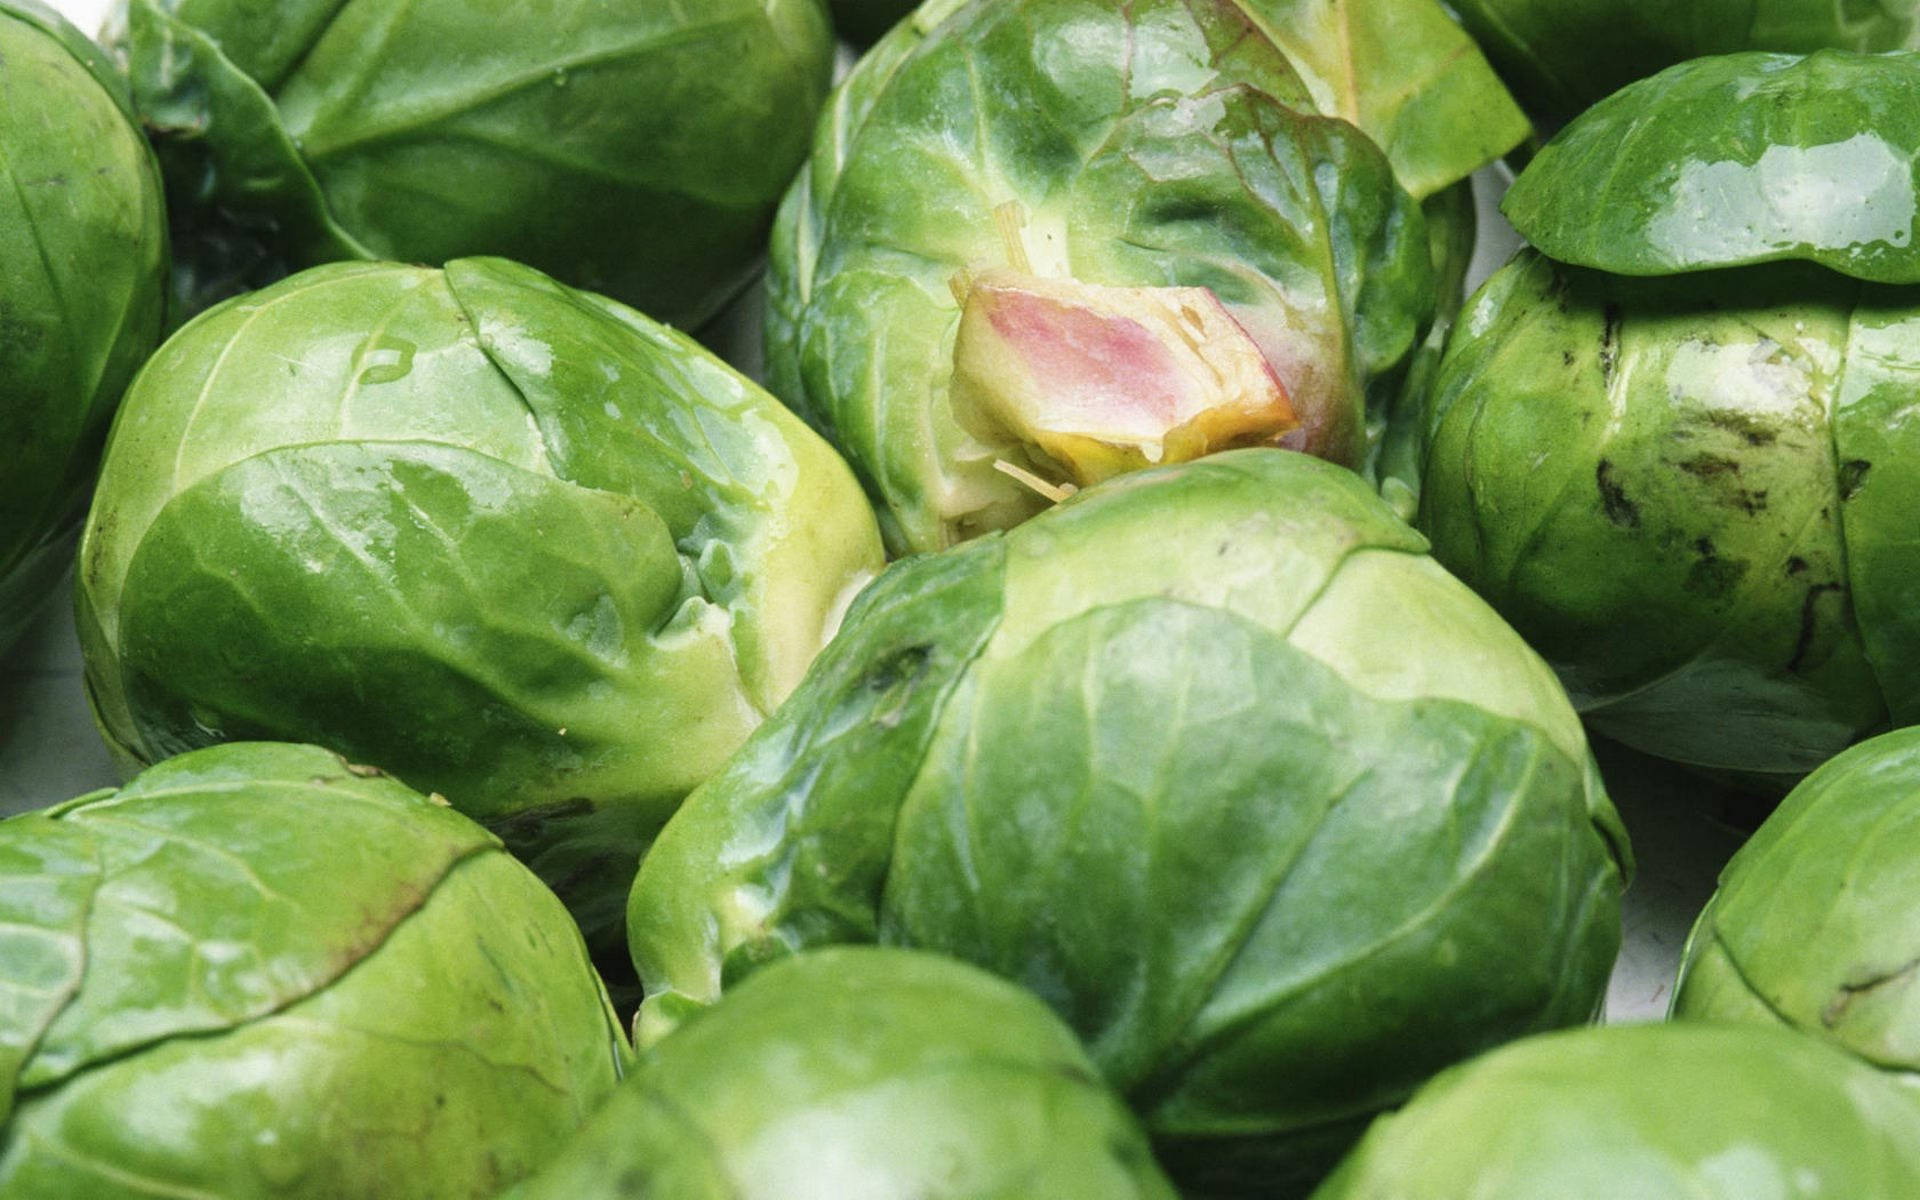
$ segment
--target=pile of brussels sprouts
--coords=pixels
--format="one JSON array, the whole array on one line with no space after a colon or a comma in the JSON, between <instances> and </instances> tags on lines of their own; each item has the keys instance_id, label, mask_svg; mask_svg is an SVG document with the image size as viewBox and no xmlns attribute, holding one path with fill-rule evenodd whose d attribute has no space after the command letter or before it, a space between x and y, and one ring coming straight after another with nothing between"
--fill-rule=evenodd
<instances>
[{"instance_id":1,"label":"pile of brussels sprouts","mask_svg":"<svg viewBox=\"0 0 1920 1200\"><path fill-rule=\"evenodd\" d=\"M1920 1189L1920 120L1920 4L1901 0L934 0L119 0L97 42L37 0L0 0L0 431L0 641L15 644L71 573L87 703L126 783L0 821L0 1197L522 1200L1912 1200ZM1588 737L1617 741L1762 816L1693 929L1665 1024L1598 1028L1635 860ZM1467 298L1478 204L1513 169L1503 210L1529 245ZM744 314L765 324L752 378L714 353Z\"/></svg>"}]
</instances>

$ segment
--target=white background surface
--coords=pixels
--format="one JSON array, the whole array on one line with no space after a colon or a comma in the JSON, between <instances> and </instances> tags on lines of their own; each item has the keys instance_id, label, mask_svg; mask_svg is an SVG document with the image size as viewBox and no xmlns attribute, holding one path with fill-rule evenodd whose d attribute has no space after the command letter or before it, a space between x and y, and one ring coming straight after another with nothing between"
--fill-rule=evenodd
<instances>
[{"instance_id":1,"label":"white background surface","mask_svg":"<svg viewBox=\"0 0 1920 1200\"><path fill-rule=\"evenodd\" d=\"M1712 790L1681 774L1620 751L1602 748L1601 760L1616 800L1624 813L1640 860L1639 878L1627 898L1626 943L1609 992L1607 1015L1614 1020L1655 1019L1663 1013L1684 935L1738 838L1711 816ZM80 659L72 625L70 595L64 591L19 648L0 663L0 814L36 807L116 782L111 764L93 728L80 685ZM1480 181L1483 236L1474 267L1475 283L1495 269L1519 243L1492 206L1499 183L1488 175ZM50 0L82 29L96 34L112 0ZM737 336L719 339L742 359L757 358L753 295L740 306Z\"/></svg>"},{"instance_id":2,"label":"white background surface","mask_svg":"<svg viewBox=\"0 0 1920 1200\"><path fill-rule=\"evenodd\" d=\"M91 35L96 35L113 0L45 0L54 8L58 10L81 29Z\"/></svg>"},{"instance_id":3,"label":"white background surface","mask_svg":"<svg viewBox=\"0 0 1920 1200\"><path fill-rule=\"evenodd\" d=\"M45 0L88 34L99 35L101 22L105 20L113 0Z\"/></svg>"}]
</instances>

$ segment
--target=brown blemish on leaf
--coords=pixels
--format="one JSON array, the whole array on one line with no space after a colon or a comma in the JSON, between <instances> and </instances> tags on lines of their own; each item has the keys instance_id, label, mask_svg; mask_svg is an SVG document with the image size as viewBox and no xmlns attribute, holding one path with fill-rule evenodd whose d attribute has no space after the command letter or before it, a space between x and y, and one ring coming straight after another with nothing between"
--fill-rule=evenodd
<instances>
[{"instance_id":1,"label":"brown blemish on leaf","mask_svg":"<svg viewBox=\"0 0 1920 1200\"><path fill-rule=\"evenodd\" d=\"M1637 528L1640 524L1640 514L1637 506L1626 495L1624 490L1613 477L1613 465L1609 460L1601 459L1596 467L1596 481L1601 498L1603 510L1609 521L1623 528Z\"/></svg>"},{"instance_id":2,"label":"brown blemish on leaf","mask_svg":"<svg viewBox=\"0 0 1920 1200\"><path fill-rule=\"evenodd\" d=\"M1844 592L1843 586L1835 581L1815 585L1807 589L1803 602L1799 630L1794 651L1787 664L1787 672L1798 673L1805 664L1814 644L1818 621L1818 607L1821 597L1827 594L1840 594Z\"/></svg>"},{"instance_id":3,"label":"brown blemish on leaf","mask_svg":"<svg viewBox=\"0 0 1920 1200\"><path fill-rule=\"evenodd\" d=\"M1735 410L1715 409L1707 413L1706 422L1715 428L1735 434L1752 447L1764 447L1774 444L1778 438L1778 431L1763 421L1749 414Z\"/></svg>"},{"instance_id":4,"label":"brown blemish on leaf","mask_svg":"<svg viewBox=\"0 0 1920 1200\"><path fill-rule=\"evenodd\" d=\"M1599 360L1603 381L1606 386L1611 386L1617 369L1622 312L1618 304L1609 304L1604 311L1604 325Z\"/></svg>"},{"instance_id":5,"label":"brown blemish on leaf","mask_svg":"<svg viewBox=\"0 0 1920 1200\"><path fill-rule=\"evenodd\" d=\"M1895 983L1902 983L1920 967L1920 958L1915 958L1888 970L1871 973L1859 981L1843 983L1821 1014L1821 1024L1830 1030L1837 1027L1857 998Z\"/></svg>"},{"instance_id":6,"label":"brown blemish on leaf","mask_svg":"<svg viewBox=\"0 0 1920 1200\"><path fill-rule=\"evenodd\" d=\"M1871 463L1865 460L1855 459L1842 463L1839 469L1838 483L1840 498L1844 501L1853 499L1865 485L1871 468Z\"/></svg>"}]
</instances>

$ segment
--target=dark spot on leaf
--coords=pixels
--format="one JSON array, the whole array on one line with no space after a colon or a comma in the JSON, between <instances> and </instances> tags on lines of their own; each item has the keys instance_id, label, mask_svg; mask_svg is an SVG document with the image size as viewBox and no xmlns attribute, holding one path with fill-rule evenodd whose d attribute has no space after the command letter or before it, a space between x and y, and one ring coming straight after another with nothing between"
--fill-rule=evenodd
<instances>
[{"instance_id":1,"label":"dark spot on leaf","mask_svg":"<svg viewBox=\"0 0 1920 1200\"><path fill-rule=\"evenodd\" d=\"M1599 360L1604 385L1611 386L1617 366L1622 313L1618 304L1609 304L1604 311L1604 326Z\"/></svg>"},{"instance_id":2,"label":"dark spot on leaf","mask_svg":"<svg viewBox=\"0 0 1920 1200\"><path fill-rule=\"evenodd\" d=\"M1798 673L1806 662L1814 646L1818 623L1818 608L1821 597L1827 594L1840 594L1845 590L1839 583L1824 583L1809 587L1803 601L1799 630L1794 650L1787 664L1787 672Z\"/></svg>"},{"instance_id":3,"label":"dark spot on leaf","mask_svg":"<svg viewBox=\"0 0 1920 1200\"><path fill-rule=\"evenodd\" d=\"M1871 468L1871 463L1865 460L1854 459L1840 464L1838 480L1840 497L1844 501L1853 499L1864 486Z\"/></svg>"},{"instance_id":4,"label":"dark spot on leaf","mask_svg":"<svg viewBox=\"0 0 1920 1200\"><path fill-rule=\"evenodd\" d=\"M1797 576L1807 571L1809 566L1806 560L1798 556L1788 558L1786 565L1786 573L1790 576Z\"/></svg>"},{"instance_id":5,"label":"dark spot on leaf","mask_svg":"<svg viewBox=\"0 0 1920 1200\"><path fill-rule=\"evenodd\" d=\"M1746 571L1746 564L1741 560L1721 558L1711 538L1703 537L1696 540L1693 546L1697 559L1683 584L1687 590L1708 598L1717 598L1725 595L1736 587Z\"/></svg>"},{"instance_id":6,"label":"dark spot on leaf","mask_svg":"<svg viewBox=\"0 0 1920 1200\"><path fill-rule=\"evenodd\" d=\"M905 716L911 706L917 683L928 673L936 649L932 644L917 644L896 650L870 668L863 680L863 690L876 698L869 718L886 729L896 727Z\"/></svg>"},{"instance_id":7,"label":"dark spot on leaf","mask_svg":"<svg viewBox=\"0 0 1920 1200\"><path fill-rule=\"evenodd\" d=\"M1920 966L1920 958L1915 958L1888 970L1874 970L1858 980L1844 982L1821 1014L1822 1025L1830 1029L1835 1028L1845 1016L1853 1001L1860 996L1896 983L1906 983Z\"/></svg>"},{"instance_id":8,"label":"dark spot on leaf","mask_svg":"<svg viewBox=\"0 0 1920 1200\"><path fill-rule=\"evenodd\" d=\"M1641 522L1638 507L1626 495L1623 488L1613 479L1613 464L1608 460L1602 458L1597 465L1596 480L1601 499L1603 510L1609 521L1622 528L1637 528Z\"/></svg>"},{"instance_id":9,"label":"dark spot on leaf","mask_svg":"<svg viewBox=\"0 0 1920 1200\"><path fill-rule=\"evenodd\" d=\"M1734 434L1751 446L1762 447L1770 445L1777 441L1778 431L1760 419L1738 410L1712 409L1706 415L1707 423L1716 428Z\"/></svg>"},{"instance_id":10,"label":"dark spot on leaf","mask_svg":"<svg viewBox=\"0 0 1920 1200\"><path fill-rule=\"evenodd\" d=\"M1713 454L1701 453L1678 463L1679 469L1702 480L1712 479L1731 474L1736 475L1741 471L1740 464L1736 460Z\"/></svg>"},{"instance_id":11,"label":"dark spot on leaf","mask_svg":"<svg viewBox=\"0 0 1920 1200\"><path fill-rule=\"evenodd\" d=\"M1575 366L1576 362L1576 356L1572 350L1563 350L1562 355L1564 365L1570 368Z\"/></svg>"},{"instance_id":12,"label":"dark spot on leaf","mask_svg":"<svg viewBox=\"0 0 1920 1200\"><path fill-rule=\"evenodd\" d=\"M863 681L864 687L871 692L888 692L904 683L911 682L924 674L933 651L932 645L921 644L900 648L884 658L868 671Z\"/></svg>"}]
</instances>

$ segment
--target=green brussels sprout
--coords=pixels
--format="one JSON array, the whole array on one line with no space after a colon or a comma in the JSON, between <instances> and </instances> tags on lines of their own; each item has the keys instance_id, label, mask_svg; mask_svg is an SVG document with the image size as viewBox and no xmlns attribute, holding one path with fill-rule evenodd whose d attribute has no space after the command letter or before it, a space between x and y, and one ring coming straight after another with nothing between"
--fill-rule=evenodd
<instances>
[{"instance_id":1,"label":"green brussels sprout","mask_svg":"<svg viewBox=\"0 0 1920 1200\"><path fill-rule=\"evenodd\" d=\"M1420 520L1441 562L1486 597L1558 669L1576 704L1598 730L1646 752L1781 791L1850 743L1888 727L1920 722L1920 619L1910 598L1920 566L1908 529L1920 495L1920 432L1909 416L1920 382L1920 291L1872 281L1920 278L1920 257L1909 248L1916 212L1912 159L1894 116L1920 81L1920 56L1861 57L1828 52L1801 59L1752 54L1686 64L1624 90L1575 122L1523 174L1506 206L1521 232L1546 252L1521 254L1474 297L1432 385ZM1887 115L1885 138L1860 130Z\"/></svg>"},{"instance_id":2,"label":"green brussels sprout","mask_svg":"<svg viewBox=\"0 0 1920 1200\"><path fill-rule=\"evenodd\" d=\"M1920 1102L1912 1093L1818 1042L1781 1030L1701 1025L1649 1025L1586 1030L1531 1038L1444 1073L1419 1092L1401 1112L1381 1119L1312 1200L1653 1200L1906 1200L1920 1193Z\"/></svg>"},{"instance_id":3,"label":"green brussels sprout","mask_svg":"<svg viewBox=\"0 0 1920 1200\"><path fill-rule=\"evenodd\" d=\"M835 29L843 36L857 43L866 44L876 41L890 28L901 20L916 7L916 0L829 0Z\"/></svg>"},{"instance_id":4,"label":"green brussels sprout","mask_svg":"<svg viewBox=\"0 0 1920 1200\"><path fill-rule=\"evenodd\" d=\"M1357 475L1300 454L1254 448L1134 474L1092 490L1010 532L895 565L858 600L843 629L787 704L678 812L642 863L627 913L631 948L648 993L638 1028L648 1043L764 962L817 944L878 942L944 951L1027 985L1066 1017L1194 1196L1254 1179L1312 1180L1366 1123L1437 1069L1500 1041L1591 1017L1617 950L1627 840L1592 768L1582 730L1549 671L1493 613L1436 565Z\"/></svg>"},{"instance_id":5,"label":"green brussels sprout","mask_svg":"<svg viewBox=\"0 0 1920 1200\"><path fill-rule=\"evenodd\" d=\"M648 1196L706 1200L1175 1200L1133 1118L1106 1087L1071 1032L1038 999L986 973L938 956L894 949L838 948L809 953L767 968L656 1047L554 1163L502 1200L596 1200Z\"/></svg>"},{"instance_id":6,"label":"green brussels sprout","mask_svg":"<svg viewBox=\"0 0 1920 1200\"><path fill-rule=\"evenodd\" d=\"M1791 794L1725 868L1718 891L1695 925L1675 992L1673 1014L1680 1018L1781 1024L1834 1042L1867 1061L1909 1080L1920 1077L1920 991L1914 979L1920 960L1920 887L1911 868L1920 847L1920 729L1905 729L1854 747L1813 773Z\"/></svg>"},{"instance_id":7,"label":"green brussels sprout","mask_svg":"<svg viewBox=\"0 0 1920 1200\"><path fill-rule=\"evenodd\" d=\"M596 945L618 944L619 912L641 848L689 789L711 774L794 685L832 632L846 598L881 566L877 526L857 483L831 449L763 392L683 337L615 304L502 260L456 260L443 271L387 264L330 264L208 312L169 341L139 376L116 425L82 544L79 606L87 685L103 734L128 768L222 740L284 739L320 743L447 797L497 832L568 900Z\"/></svg>"},{"instance_id":8,"label":"green brussels sprout","mask_svg":"<svg viewBox=\"0 0 1920 1200\"><path fill-rule=\"evenodd\" d=\"M619 1082L629 1050L576 929L555 897L477 825L388 778L313 747L258 743L214 747L158 765L126 786L0 822L0 1193L12 1200L132 1200L162 1196L265 1200L395 1200L492 1196L550 1158Z\"/></svg>"},{"instance_id":9,"label":"green brussels sprout","mask_svg":"<svg viewBox=\"0 0 1920 1200\"><path fill-rule=\"evenodd\" d=\"M167 247L160 178L120 81L100 51L61 17L33 0L0 0L0 398L0 439L8 448L8 469L0 475L0 650L12 644L70 566L71 545L112 412L133 373L159 340L164 305Z\"/></svg>"},{"instance_id":10,"label":"green brussels sprout","mask_svg":"<svg viewBox=\"0 0 1920 1200\"><path fill-rule=\"evenodd\" d=\"M1823 49L1882 51L1905 48L1920 31L1920 6L1913 0L1517 0L1449 0L1458 15L1529 107L1550 117L1568 118L1628 83L1685 60L1749 50L1805 53Z\"/></svg>"},{"instance_id":11,"label":"green brussels sprout","mask_svg":"<svg viewBox=\"0 0 1920 1200\"><path fill-rule=\"evenodd\" d=\"M829 85L834 42L823 0L637 0L633 2L484 0L281 0L122 0L110 34L128 59L135 99L159 150L178 230L177 302L184 315L296 269L331 261L388 259L437 265L465 255L502 255L636 306L660 320L692 326L715 314L757 269L775 204L806 155L808 137Z\"/></svg>"},{"instance_id":12,"label":"green brussels sprout","mask_svg":"<svg viewBox=\"0 0 1920 1200\"><path fill-rule=\"evenodd\" d=\"M1367 456L1367 391L1401 368L1435 315L1435 271L1418 201L1452 186L1526 136L1527 123L1471 44L1433 0L1349 3L1338 0L934 0L901 23L855 69L822 117L809 167L793 185L774 230L766 356L773 390L841 445L880 503L890 545L928 551L1020 522L1071 490L1131 470L1242 445L1286 444L1355 467Z\"/></svg>"}]
</instances>

